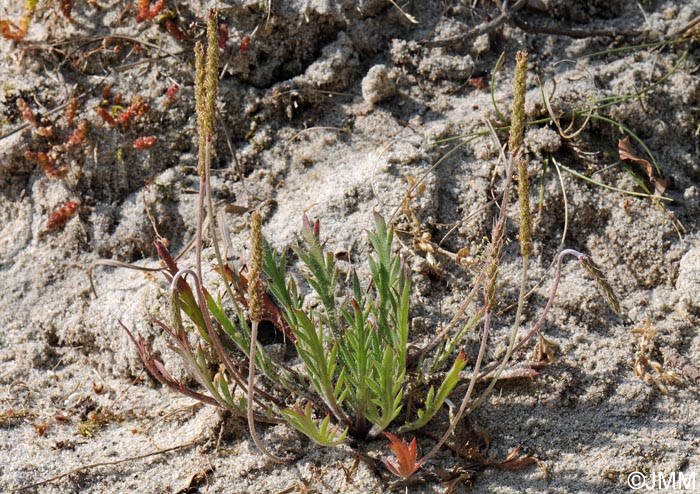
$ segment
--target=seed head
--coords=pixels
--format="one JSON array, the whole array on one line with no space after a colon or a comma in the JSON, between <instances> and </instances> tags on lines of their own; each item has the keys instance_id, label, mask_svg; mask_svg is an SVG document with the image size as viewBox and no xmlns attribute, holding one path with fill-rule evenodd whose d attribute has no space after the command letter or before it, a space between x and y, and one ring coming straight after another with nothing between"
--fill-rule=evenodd
<instances>
[{"instance_id":1,"label":"seed head","mask_svg":"<svg viewBox=\"0 0 700 494\"><path fill-rule=\"evenodd\" d=\"M262 318L262 312L264 296L264 287L262 277L263 251L263 244L261 228L261 215L256 211L251 214L251 241L252 245L251 262L249 276L248 293L249 311L251 320L259 322Z\"/></svg>"}]
</instances>

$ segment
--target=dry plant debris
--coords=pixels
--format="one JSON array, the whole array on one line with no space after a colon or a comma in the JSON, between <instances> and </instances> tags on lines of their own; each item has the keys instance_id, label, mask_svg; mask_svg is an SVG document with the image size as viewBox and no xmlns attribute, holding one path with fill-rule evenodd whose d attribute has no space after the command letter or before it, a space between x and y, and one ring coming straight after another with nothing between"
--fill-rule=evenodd
<instances>
[{"instance_id":1,"label":"dry plant debris","mask_svg":"<svg viewBox=\"0 0 700 494\"><path fill-rule=\"evenodd\" d=\"M645 382L653 384L663 393L669 393L669 385L677 384L681 382L680 376L676 371L668 369L654 358L658 351L655 341L657 330L652 324L651 318L647 317L643 327L635 327L631 329L637 348L635 352L634 359L632 366L636 375Z\"/></svg>"}]
</instances>

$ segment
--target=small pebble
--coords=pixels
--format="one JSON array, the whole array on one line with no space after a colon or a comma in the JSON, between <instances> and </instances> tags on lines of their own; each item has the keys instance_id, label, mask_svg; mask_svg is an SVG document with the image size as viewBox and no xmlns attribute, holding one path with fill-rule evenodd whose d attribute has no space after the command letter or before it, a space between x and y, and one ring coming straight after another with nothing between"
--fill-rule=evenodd
<instances>
[{"instance_id":1,"label":"small pebble","mask_svg":"<svg viewBox=\"0 0 700 494\"><path fill-rule=\"evenodd\" d=\"M376 104L393 96L396 92L396 86L389 76L389 72L386 66L382 65L376 65L371 68L363 79L361 85L363 99L372 105Z\"/></svg>"}]
</instances>

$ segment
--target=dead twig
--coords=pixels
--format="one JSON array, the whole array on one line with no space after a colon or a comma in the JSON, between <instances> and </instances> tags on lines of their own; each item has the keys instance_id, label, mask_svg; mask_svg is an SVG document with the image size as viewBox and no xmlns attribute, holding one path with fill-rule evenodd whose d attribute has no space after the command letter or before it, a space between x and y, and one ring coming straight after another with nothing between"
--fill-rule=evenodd
<instances>
[{"instance_id":1,"label":"dead twig","mask_svg":"<svg viewBox=\"0 0 700 494\"><path fill-rule=\"evenodd\" d=\"M82 472L99 467L117 465L128 462L142 459L182 449L188 448L195 445L197 441L194 440L187 443L172 447L163 450L155 451L118 460L99 462L81 466L47 479L46 479L10 490L9 492L22 492L46 484L51 483L74 474Z\"/></svg>"},{"instance_id":2,"label":"dead twig","mask_svg":"<svg viewBox=\"0 0 700 494\"><path fill-rule=\"evenodd\" d=\"M634 30L602 29L582 29L572 28L558 24L536 24L530 23L518 14L512 11L511 16L513 24L523 31L534 34L544 34L566 36L571 38L580 39L594 37L616 37L621 36L632 37L641 35L642 32Z\"/></svg>"},{"instance_id":3,"label":"dead twig","mask_svg":"<svg viewBox=\"0 0 700 494\"><path fill-rule=\"evenodd\" d=\"M642 31L630 30L606 29L584 29L572 28L558 24L535 24L526 20L518 13L528 4L527 0L518 0L511 7L507 1L500 4L501 14L488 22L484 23L461 35L435 40L426 40L421 43L424 47L432 48L449 46L492 32L508 22L525 32L535 34L544 34L565 36L577 39L596 37L614 37L621 36L632 37L641 35Z\"/></svg>"},{"instance_id":4,"label":"dead twig","mask_svg":"<svg viewBox=\"0 0 700 494\"><path fill-rule=\"evenodd\" d=\"M422 42L422 45L430 48L443 47L448 46L474 38L491 32L502 26L510 17L515 12L521 9L527 4L527 0L518 0L510 9L505 1L500 15L487 23L484 23L464 34L436 40Z\"/></svg>"}]
</instances>

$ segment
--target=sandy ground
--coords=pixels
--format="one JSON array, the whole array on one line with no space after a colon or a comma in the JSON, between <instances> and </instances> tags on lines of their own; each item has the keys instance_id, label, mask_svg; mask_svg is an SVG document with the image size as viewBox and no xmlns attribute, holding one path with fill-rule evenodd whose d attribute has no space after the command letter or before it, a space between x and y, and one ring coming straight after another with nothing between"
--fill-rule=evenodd
<instances>
[{"instance_id":1,"label":"sandy ground","mask_svg":"<svg viewBox=\"0 0 700 494\"><path fill-rule=\"evenodd\" d=\"M559 295L543 332L556 347L556 361L540 369L540 377L504 382L470 420L492 436L491 457L502 460L519 443L545 466L516 471L475 467L445 451L424 467L427 483L409 486L408 493L446 492L449 487L428 476L438 468L470 473L454 485L455 492L628 492L628 474L645 473L648 486L660 490L653 474L684 474L686 491L700 490L700 334L700 205L698 44L693 39L660 48L640 47L593 56L595 52L639 44L628 37L597 36L582 38L523 31L510 21L484 35L431 48L422 42L458 36L498 15L492 2L407 2L400 5L419 22L414 24L387 0L274 2L268 24L265 2L165 2L190 38L178 40L155 20L136 23L136 8L123 2L75 2L70 21L60 13L57 2L41 2L24 41L0 41L0 491L8 492L76 470L25 492L55 493L168 492L274 493L289 492L386 492L387 484L363 462L356 465L352 448L320 449L285 426L261 428L264 441L296 461L279 467L256 451L243 424L162 388L148 378L118 319L149 337L166 360L173 356L150 317L167 314L166 285L160 275L105 267L95 268L96 298L89 289L87 269L94 260L106 258L156 267L152 228L143 206L147 203L160 233L179 251L194 235L196 146L192 78L192 38L202 37L202 15L211 7L221 8L230 36L223 51L214 180L215 199L247 209L266 201L264 232L276 248L289 247L297 237L303 211L321 219L328 246L360 266L368 251L367 231L375 209L406 228L399 206L408 188L406 176L424 177L425 190L412 204L425 229L438 241L459 223L442 245L453 253L465 247L477 263L496 210L489 200L503 184L492 139L442 140L484 130L484 120L498 121L488 86L499 55L505 51L505 65L495 75L494 96L499 111L508 114L515 51L530 51L527 114L533 120L546 116L537 80L557 86L552 105L562 114L608 97L649 91L598 111L635 132L654 154L668 183L664 205L593 185L562 169L560 182L552 161L618 189L641 192L640 186L615 159L621 128L594 118L576 138L562 139L552 124L533 124L525 136L536 204L542 190L526 325L538 320L553 274L552 263L567 225L564 245L592 254L621 298L622 317L610 310L589 277L571 262L565 264ZM700 14L700 1L569 2L554 0L520 12L522 20L583 30L641 31L643 41L678 39L677 31ZM399 235L413 270L415 338L432 334L450 318L469 288L474 273L438 256L437 274L425 253L413 251L409 235ZM57 166L62 178L52 178L24 153L46 151L51 143L65 142L81 117L90 121L86 141L63 153ZM512 221L501 274L500 309L515 301L520 266L515 225ZM140 96L151 108L122 127L110 127L96 112L101 99L115 105L120 92L124 108ZM18 97L53 124L56 138L41 137L30 129L13 133L26 122L17 107ZM498 316L489 360L503 354L512 319L512 311ZM236 248L247 254L246 214L229 214ZM54 229L46 221L68 201L80 202L74 217ZM76 121L69 125L63 112L48 112L81 95ZM1 1L0 16L18 20L18 2ZM385 452L385 440L361 445L359 450L375 457ZM138 151L131 144L143 135L157 138L154 147ZM90 413L107 410L104 423L88 428ZM468 357L476 356L477 335L464 342ZM168 105L166 91L176 82L181 89ZM643 165L630 165L649 187ZM533 360L532 344L518 359ZM172 357L167 363L174 373L183 372ZM427 452L432 440L420 437L420 448ZM240 46L243 36L251 36L247 51ZM665 385L659 372L678 379ZM136 459L170 447L176 450Z\"/></svg>"}]
</instances>

